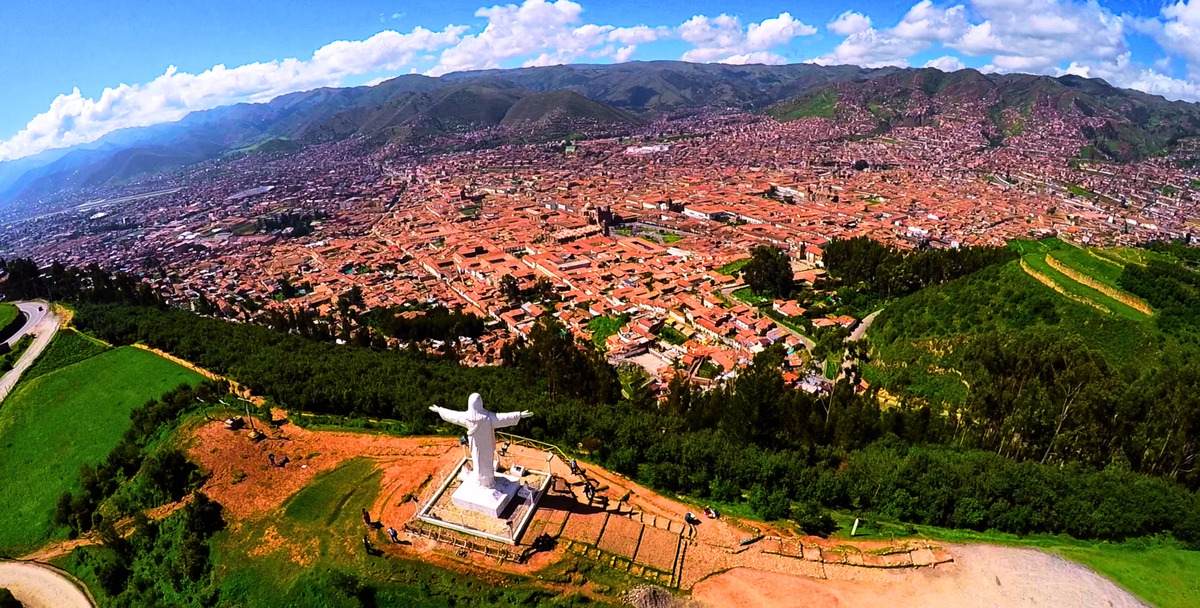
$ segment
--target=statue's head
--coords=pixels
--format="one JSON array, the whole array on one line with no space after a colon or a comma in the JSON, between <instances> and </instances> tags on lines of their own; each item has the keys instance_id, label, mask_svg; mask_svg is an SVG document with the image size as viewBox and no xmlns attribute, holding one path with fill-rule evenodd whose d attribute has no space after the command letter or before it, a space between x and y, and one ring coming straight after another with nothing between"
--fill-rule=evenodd
<instances>
[{"instance_id":1,"label":"statue's head","mask_svg":"<svg viewBox=\"0 0 1200 608\"><path fill-rule=\"evenodd\" d=\"M468 405L468 410L472 412L481 413L486 411L484 408L482 398L478 393L473 393L469 396Z\"/></svg>"}]
</instances>

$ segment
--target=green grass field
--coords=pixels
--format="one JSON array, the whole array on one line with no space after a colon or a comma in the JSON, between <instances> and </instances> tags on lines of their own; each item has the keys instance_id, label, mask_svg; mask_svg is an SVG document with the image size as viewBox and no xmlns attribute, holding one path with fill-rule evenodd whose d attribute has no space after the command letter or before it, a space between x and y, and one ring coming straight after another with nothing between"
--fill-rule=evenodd
<instances>
[{"instance_id":1,"label":"green grass field","mask_svg":"<svg viewBox=\"0 0 1200 608\"><path fill-rule=\"evenodd\" d=\"M1073 247L1057 238L1047 238L1039 240L1017 239L1008 242L1008 247L1015 250L1022 255L1034 254L1035 253L1044 254L1054 251Z\"/></svg>"},{"instance_id":2,"label":"green grass field","mask_svg":"<svg viewBox=\"0 0 1200 608\"><path fill-rule=\"evenodd\" d=\"M63 492L77 488L79 466L97 462L106 456L128 426L130 410L184 383L198 383L202 377L151 353L130 347L111 350L20 384L0 407L0 554L20 554L52 538L56 532L51 519L56 500Z\"/></svg>"},{"instance_id":3,"label":"green grass field","mask_svg":"<svg viewBox=\"0 0 1200 608\"><path fill-rule=\"evenodd\" d=\"M751 260L751 258L743 258L728 263L717 268L716 272L729 276L733 276L740 272Z\"/></svg>"},{"instance_id":4,"label":"green grass field","mask_svg":"<svg viewBox=\"0 0 1200 608\"><path fill-rule=\"evenodd\" d=\"M732 296L742 302L756 307L770 304L773 300L769 297L763 296L756 294L750 287L743 287L732 292Z\"/></svg>"},{"instance_id":5,"label":"green grass field","mask_svg":"<svg viewBox=\"0 0 1200 608\"><path fill-rule=\"evenodd\" d=\"M602 350L606 350L606 342L609 337L617 333L628 321L628 315L620 315L618 316L601 316L595 317L589 321L588 328L592 333L592 340L596 347Z\"/></svg>"},{"instance_id":6,"label":"green grass field","mask_svg":"<svg viewBox=\"0 0 1200 608\"><path fill-rule=\"evenodd\" d=\"M838 94L830 88L795 100L779 104L767 110L767 114L780 121L789 121L808 117L833 118L836 114L836 107L838 100Z\"/></svg>"},{"instance_id":7,"label":"green grass field","mask_svg":"<svg viewBox=\"0 0 1200 608\"><path fill-rule=\"evenodd\" d=\"M35 378L59 369L79 362L106 351L110 348L102 342L75 330L71 328L67 328L58 332L50 343L34 363L22 376L22 382L27 382Z\"/></svg>"},{"instance_id":8,"label":"green grass field","mask_svg":"<svg viewBox=\"0 0 1200 608\"><path fill-rule=\"evenodd\" d=\"M1117 316L1136 321L1148 321L1148 315L1073 279L1051 267L1046 260L1047 255L1078 272L1118 290L1118 279L1126 263L1144 263L1149 257L1144 254L1161 255L1139 249L1125 248L1110 249L1077 247L1054 238L1037 241L1021 240L1010 241L1009 246L1020 253L1023 259L1033 270L1050 278L1070 295L1098 304Z\"/></svg>"},{"instance_id":9,"label":"green grass field","mask_svg":"<svg viewBox=\"0 0 1200 608\"><path fill-rule=\"evenodd\" d=\"M1053 251L1049 254L1056 260L1098 281L1114 288L1119 288L1117 281L1123 270L1122 266L1108 259L1094 254L1088 249L1070 247Z\"/></svg>"},{"instance_id":10,"label":"green grass field","mask_svg":"<svg viewBox=\"0 0 1200 608\"><path fill-rule=\"evenodd\" d=\"M14 321L19 316L20 312L18 308L13 304L5 302L0 302L0 328L4 328Z\"/></svg>"}]
</instances>

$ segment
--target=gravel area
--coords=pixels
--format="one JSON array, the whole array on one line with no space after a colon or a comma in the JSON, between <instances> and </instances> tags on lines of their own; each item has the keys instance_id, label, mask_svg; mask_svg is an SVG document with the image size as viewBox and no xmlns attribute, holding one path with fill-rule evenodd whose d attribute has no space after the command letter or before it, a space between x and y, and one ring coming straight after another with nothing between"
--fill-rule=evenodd
<instances>
[{"instance_id":1,"label":"gravel area","mask_svg":"<svg viewBox=\"0 0 1200 608\"><path fill-rule=\"evenodd\" d=\"M1056 556L1035 550L987 545L962 545L947 547L956 559L953 564L924 569L899 572L862 569L834 569L829 572L831 581L743 568L736 568L704 580L693 588L693 597L702 606L726 608L841 608L845 607L888 608L919 606L926 608L983 608L1006 607L1035 608L1144 608L1144 604L1115 584L1087 568ZM843 575L854 580L836 580Z\"/></svg>"}]
</instances>

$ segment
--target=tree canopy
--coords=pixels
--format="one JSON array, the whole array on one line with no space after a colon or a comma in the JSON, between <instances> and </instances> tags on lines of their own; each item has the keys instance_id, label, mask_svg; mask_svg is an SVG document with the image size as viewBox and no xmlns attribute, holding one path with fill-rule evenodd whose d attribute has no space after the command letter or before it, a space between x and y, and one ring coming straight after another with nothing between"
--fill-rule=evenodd
<instances>
[{"instance_id":1,"label":"tree canopy","mask_svg":"<svg viewBox=\"0 0 1200 608\"><path fill-rule=\"evenodd\" d=\"M789 296L793 288L793 275L787 253L781 249L775 247L763 245L754 248L751 252L751 259L743 268L741 272L746 283L756 294L780 298Z\"/></svg>"}]
</instances>

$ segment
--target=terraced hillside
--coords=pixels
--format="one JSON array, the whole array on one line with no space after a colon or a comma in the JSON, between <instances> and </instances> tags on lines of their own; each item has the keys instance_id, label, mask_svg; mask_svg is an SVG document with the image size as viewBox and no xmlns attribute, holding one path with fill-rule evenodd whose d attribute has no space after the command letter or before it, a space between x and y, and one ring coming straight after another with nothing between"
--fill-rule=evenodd
<instances>
[{"instance_id":1,"label":"terraced hillside","mask_svg":"<svg viewBox=\"0 0 1200 608\"><path fill-rule=\"evenodd\" d=\"M1062 296L1106 314L1113 314L1135 321L1144 321L1153 314L1153 310L1145 300L1123 290L1117 284L1126 263L1120 254L1103 256L1097 249L1077 247L1056 239L1047 239L1040 241L1016 241L1011 245L1022 253L1021 266L1025 272Z\"/></svg>"},{"instance_id":2,"label":"terraced hillside","mask_svg":"<svg viewBox=\"0 0 1200 608\"><path fill-rule=\"evenodd\" d=\"M991 332L1005 332L1025 330L1059 330L1078 336L1084 343L1114 363L1158 358L1162 339L1154 308L1145 300L1120 288L1119 281L1125 266L1168 257L1152 251L1129 248L1104 249L1076 247L1054 238L1040 241L1016 241L1010 245L1022 255L1018 260L985 270L941 286L927 288L888 304L869 332L873 361L864 368L865 379L896 396L907 396L934 403L962 403L970 388L962 373L956 351L974 337Z\"/></svg>"}]
</instances>

